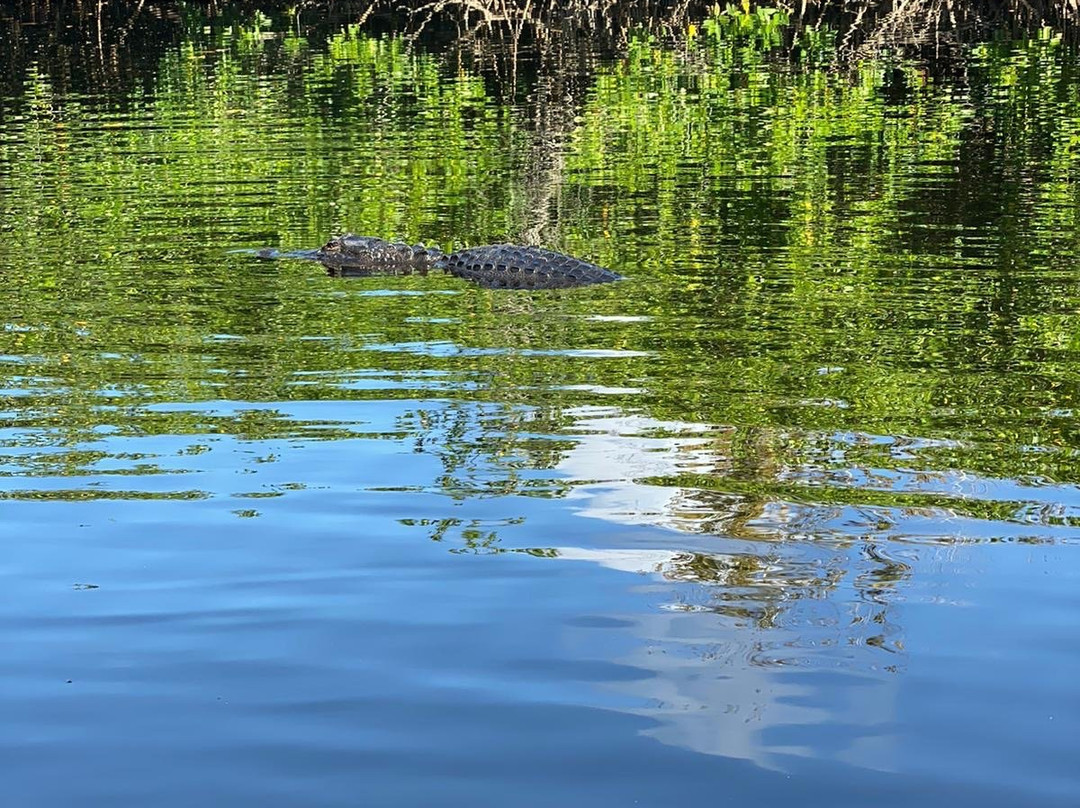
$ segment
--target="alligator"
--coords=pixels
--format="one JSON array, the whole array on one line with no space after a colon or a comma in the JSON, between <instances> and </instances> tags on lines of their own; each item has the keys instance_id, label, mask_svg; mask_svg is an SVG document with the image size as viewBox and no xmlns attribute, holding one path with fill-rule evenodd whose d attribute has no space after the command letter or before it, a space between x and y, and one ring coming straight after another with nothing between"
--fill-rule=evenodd
<instances>
[{"instance_id":1,"label":"alligator","mask_svg":"<svg viewBox=\"0 0 1080 808\"><path fill-rule=\"evenodd\" d=\"M554 289L619 281L624 277L595 264L567 255L537 247L499 244L462 249L449 253L421 244L412 245L372 237L346 234L332 239L317 250L285 252L274 249L259 250L256 254L262 258L300 258L320 261L334 276L363 276L379 274L425 274L431 270L440 270L474 282L483 287L497 289Z\"/></svg>"}]
</instances>

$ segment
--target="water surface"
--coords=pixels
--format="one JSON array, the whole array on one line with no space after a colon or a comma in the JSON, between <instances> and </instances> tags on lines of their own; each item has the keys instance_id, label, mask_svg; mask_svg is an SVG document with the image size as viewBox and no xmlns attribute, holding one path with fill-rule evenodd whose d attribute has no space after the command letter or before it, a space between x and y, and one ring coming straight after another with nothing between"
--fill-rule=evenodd
<instances>
[{"instance_id":1,"label":"water surface","mask_svg":"<svg viewBox=\"0 0 1080 808\"><path fill-rule=\"evenodd\" d=\"M1078 56L1053 39L975 47L958 66L877 62L842 71L765 58L749 44L705 36L675 48L640 38L617 60L594 58L568 80L503 76L399 40L352 29L310 39L268 23L192 32L128 89L68 89L37 63L0 102L0 536L3 768L11 805L665 805L687 800L825 805L1075 805L1080 792L1078 428ZM344 230L451 246L526 239L582 256L631 277L618 285L535 293L487 291L446 275L333 279L314 262L262 262L232 249L313 246Z\"/></svg>"}]
</instances>

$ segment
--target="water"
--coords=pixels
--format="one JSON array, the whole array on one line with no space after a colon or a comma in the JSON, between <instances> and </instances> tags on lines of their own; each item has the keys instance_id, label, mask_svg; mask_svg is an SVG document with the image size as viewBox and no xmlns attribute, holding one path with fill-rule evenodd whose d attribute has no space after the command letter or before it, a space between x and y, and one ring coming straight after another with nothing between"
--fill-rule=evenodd
<instances>
[{"instance_id":1,"label":"water","mask_svg":"<svg viewBox=\"0 0 1080 808\"><path fill-rule=\"evenodd\" d=\"M71 88L37 62L0 103L0 459L2 771L9 805L653 805L695 800L822 805L1076 805L1080 730L1078 384L1077 55L1052 39L977 47L957 66L873 62L847 72L766 60L755 46L707 38L677 48L636 39L620 60L592 59L566 82L495 74L354 29L310 41L268 24L190 32L127 88ZM261 262L231 249L312 247L344 230L442 245L534 239L631 276L619 284L534 294L485 290L445 275L335 279L309 261Z\"/></svg>"}]
</instances>

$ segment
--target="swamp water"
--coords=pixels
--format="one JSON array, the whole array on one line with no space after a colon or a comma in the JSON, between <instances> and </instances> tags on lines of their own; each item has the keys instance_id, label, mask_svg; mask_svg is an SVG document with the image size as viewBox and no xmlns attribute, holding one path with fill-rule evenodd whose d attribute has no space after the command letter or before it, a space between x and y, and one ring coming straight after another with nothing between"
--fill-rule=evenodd
<instances>
[{"instance_id":1,"label":"swamp water","mask_svg":"<svg viewBox=\"0 0 1080 808\"><path fill-rule=\"evenodd\" d=\"M5 805L513 806L734 805L1076 805L1080 797L1080 313L1080 58L1052 39L978 47L943 72L899 61L844 71L763 59L757 48L705 37L677 48L637 39L618 60L592 60L586 75L506 83L444 56L349 28L317 41L259 27L193 32L130 88L77 92L35 63L0 102L0 583L0 705ZM446 275L333 279L314 262L261 262L231 249L314 246L343 230L448 246L530 238L629 275L621 284L539 293L486 291Z\"/></svg>"}]
</instances>

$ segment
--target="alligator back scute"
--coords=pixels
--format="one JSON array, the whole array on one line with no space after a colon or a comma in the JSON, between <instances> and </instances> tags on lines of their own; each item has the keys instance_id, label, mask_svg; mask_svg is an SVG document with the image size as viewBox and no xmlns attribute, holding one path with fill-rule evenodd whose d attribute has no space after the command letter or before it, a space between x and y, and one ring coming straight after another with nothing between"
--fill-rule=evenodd
<instances>
[{"instance_id":1,"label":"alligator back scute","mask_svg":"<svg viewBox=\"0 0 1080 808\"><path fill-rule=\"evenodd\" d=\"M498 244L458 250L441 258L438 264L455 276L475 282L487 288L528 289L542 289L565 288L616 281L623 278L618 274L592 263L563 254L541 248L506 244Z\"/></svg>"}]
</instances>

